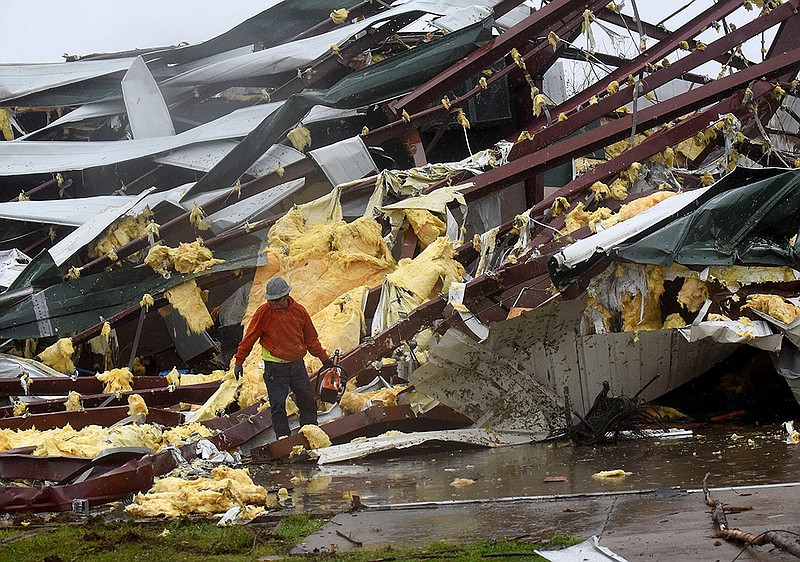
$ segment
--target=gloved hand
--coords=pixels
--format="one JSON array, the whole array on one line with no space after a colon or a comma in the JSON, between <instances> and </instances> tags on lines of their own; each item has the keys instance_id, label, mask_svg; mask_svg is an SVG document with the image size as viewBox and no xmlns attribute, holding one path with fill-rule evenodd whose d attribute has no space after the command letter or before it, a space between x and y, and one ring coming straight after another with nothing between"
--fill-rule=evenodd
<instances>
[{"instance_id":1,"label":"gloved hand","mask_svg":"<svg viewBox=\"0 0 800 562\"><path fill-rule=\"evenodd\" d=\"M243 373L243 366L241 365L235 365L233 371L234 375L237 380L239 380Z\"/></svg>"},{"instance_id":2,"label":"gloved hand","mask_svg":"<svg viewBox=\"0 0 800 562\"><path fill-rule=\"evenodd\" d=\"M331 368L335 366L333 359L329 357L322 362L322 367L325 368Z\"/></svg>"}]
</instances>

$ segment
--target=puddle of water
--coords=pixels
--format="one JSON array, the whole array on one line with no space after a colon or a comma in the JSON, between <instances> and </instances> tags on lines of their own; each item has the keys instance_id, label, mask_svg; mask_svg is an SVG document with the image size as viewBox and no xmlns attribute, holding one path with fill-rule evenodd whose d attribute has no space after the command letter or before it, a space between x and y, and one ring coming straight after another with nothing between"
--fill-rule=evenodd
<instances>
[{"instance_id":1,"label":"puddle of water","mask_svg":"<svg viewBox=\"0 0 800 562\"><path fill-rule=\"evenodd\" d=\"M711 472L710 484L715 487L752 484L765 484L800 481L800 446L783 442L782 428L776 425L757 428L713 428L697 431L694 437L677 440L636 440L589 448L580 448L569 445L551 446L540 444L490 449L404 451L387 458L362 459L350 463L326 466L272 463L249 466L255 481L268 488L283 487L294 488L291 494L294 507L305 510L342 511L349 507L351 494L359 495L363 503L369 505L413 502L482 499L501 497L564 494L656 488L662 485L699 489L705 472ZM591 476L600 470L622 469L633 474L620 479L596 479ZM475 480L474 484L458 488L450 485L457 477ZM543 483L546 476L564 476L567 482Z\"/></svg>"}]
</instances>

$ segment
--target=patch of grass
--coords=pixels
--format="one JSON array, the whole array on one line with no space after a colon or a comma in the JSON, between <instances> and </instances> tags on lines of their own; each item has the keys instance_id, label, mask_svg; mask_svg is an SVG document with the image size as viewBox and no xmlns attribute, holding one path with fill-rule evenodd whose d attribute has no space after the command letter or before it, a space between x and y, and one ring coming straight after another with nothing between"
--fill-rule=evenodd
<instances>
[{"instance_id":1,"label":"patch of grass","mask_svg":"<svg viewBox=\"0 0 800 562\"><path fill-rule=\"evenodd\" d=\"M141 560L151 562L163 560L193 562L198 561L231 562L243 560L254 560L259 556L285 553L282 542L272 537L268 530L263 533L260 527L234 526L221 527L212 523L175 520L157 524L110 523L106 524L65 525L51 529L47 532L5 545L0 550L0 562L40 562L47 557L51 562L78 560L89 562L115 562L133 560Z\"/></svg>"},{"instance_id":2,"label":"patch of grass","mask_svg":"<svg viewBox=\"0 0 800 562\"><path fill-rule=\"evenodd\" d=\"M255 561L264 556L280 556L284 560L309 560L302 556L294 557L289 555L291 548L321 527L323 520L302 514L284 517L275 528L272 523L220 527L213 523L184 519L170 520L159 523L88 522L84 524L63 524L0 546L0 562L68 562L74 560L85 562L169 561L184 562L228 562ZM434 543L421 548L354 549L346 552L316 555L313 560L353 562L381 559L390 560L431 560L475 562L494 558L505 561L526 560L539 561L544 560L532 552L542 544L513 541L483 541L467 544ZM547 548L572 545L582 540L572 535L557 535L545 544ZM0 540L25 534L36 529L0 529Z\"/></svg>"},{"instance_id":3,"label":"patch of grass","mask_svg":"<svg viewBox=\"0 0 800 562\"><path fill-rule=\"evenodd\" d=\"M370 560L417 560L450 562L454 561L465 562L476 562L494 559L505 561L522 561L545 562L545 559L535 554L533 550L543 548L542 544L512 540L507 541L483 541L467 544L434 543L421 548L407 549L388 548L373 550L353 550L333 555L319 556L319 560L355 562L362 562ZM548 541L548 546L562 545L567 547L582 541L577 537L569 537L564 535L557 537L558 541Z\"/></svg>"},{"instance_id":4,"label":"patch of grass","mask_svg":"<svg viewBox=\"0 0 800 562\"><path fill-rule=\"evenodd\" d=\"M278 538L287 543L296 544L302 541L306 537L315 532L320 528L323 522L322 520L313 518L305 514L298 514L296 515L291 515L281 520L274 533Z\"/></svg>"}]
</instances>

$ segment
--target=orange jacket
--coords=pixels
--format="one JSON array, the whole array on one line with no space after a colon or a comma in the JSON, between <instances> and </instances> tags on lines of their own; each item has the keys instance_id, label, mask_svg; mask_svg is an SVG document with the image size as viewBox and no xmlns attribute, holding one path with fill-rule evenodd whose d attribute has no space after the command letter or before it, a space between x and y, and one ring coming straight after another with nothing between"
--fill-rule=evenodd
<instances>
[{"instance_id":1,"label":"orange jacket","mask_svg":"<svg viewBox=\"0 0 800 562\"><path fill-rule=\"evenodd\" d=\"M235 355L235 364L241 366L258 338L261 346L265 348L275 357L289 361L301 360L305 356L307 351L323 361L330 357L319 341L317 332L306 309L289 296L289 306L284 309L275 309L269 301L260 306L255 313Z\"/></svg>"}]
</instances>

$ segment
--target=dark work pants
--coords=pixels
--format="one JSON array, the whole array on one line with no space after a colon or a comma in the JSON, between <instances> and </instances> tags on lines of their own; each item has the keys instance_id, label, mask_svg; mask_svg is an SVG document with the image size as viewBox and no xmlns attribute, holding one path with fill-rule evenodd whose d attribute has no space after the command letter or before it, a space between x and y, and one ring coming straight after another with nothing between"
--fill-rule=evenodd
<instances>
[{"instance_id":1,"label":"dark work pants","mask_svg":"<svg viewBox=\"0 0 800 562\"><path fill-rule=\"evenodd\" d=\"M270 403L273 428L277 437L290 435L290 431L286 411L286 401L290 388L294 393L296 403L299 409L300 422L301 426L310 424L317 425L317 413L315 393L303 361L300 360L288 363L265 362L265 369L264 376Z\"/></svg>"}]
</instances>

